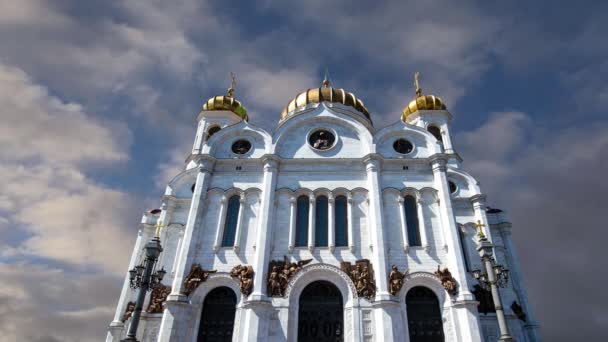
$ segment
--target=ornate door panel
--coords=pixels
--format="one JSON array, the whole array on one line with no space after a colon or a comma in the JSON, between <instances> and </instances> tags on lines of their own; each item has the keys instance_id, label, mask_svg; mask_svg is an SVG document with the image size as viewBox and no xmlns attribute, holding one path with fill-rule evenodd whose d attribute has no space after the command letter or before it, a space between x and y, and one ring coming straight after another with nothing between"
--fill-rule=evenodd
<instances>
[{"instance_id":1,"label":"ornate door panel","mask_svg":"<svg viewBox=\"0 0 608 342\"><path fill-rule=\"evenodd\" d=\"M443 342L445 341L442 323L442 318L439 303L437 298L433 291L425 287L418 286L409 290L406 297L406 304L410 342Z\"/></svg>"},{"instance_id":2,"label":"ornate door panel","mask_svg":"<svg viewBox=\"0 0 608 342\"><path fill-rule=\"evenodd\" d=\"M209 292L204 301L201 321L199 327L198 342L231 342L234 328L234 323L236 308L236 295L230 288L224 287L218 287Z\"/></svg>"},{"instance_id":3,"label":"ornate door panel","mask_svg":"<svg viewBox=\"0 0 608 342\"><path fill-rule=\"evenodd\" d=\"M341 293L333 284L323 281L319 281L309 284L303 291L299 300L298 329L298 342L339 342L343 341L343 317L344 313Z\"/></svg>"}]
</instances>

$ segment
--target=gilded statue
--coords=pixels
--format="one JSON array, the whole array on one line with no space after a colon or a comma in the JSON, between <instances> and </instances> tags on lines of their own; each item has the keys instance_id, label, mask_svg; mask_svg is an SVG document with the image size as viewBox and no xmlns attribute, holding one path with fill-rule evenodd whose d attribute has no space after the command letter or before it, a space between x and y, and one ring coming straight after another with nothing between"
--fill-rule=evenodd
<instances>
[{"instance_id":1,"label":"gilded statue","mask_svg":"<svg viewBox=\"0 0 608 342\"><path fill-rule=\"evenodd\" d=\"M453 277L447 267L442 270L441 269L439 265L438 264L438 268L435 274L440 280L443 286L450 295L456 295L458 291L458 286L457 282Z\"/></svg>"},{"instance_id":2,"label":"gilded statue","mask_svg":"<svg viewBox=\"0 0 608 342\"><path fill-rule=\"evenodd\" d=\"M341 270L345 272L352 280L355 286L358 296L368 298L366 299L371 299L375 296L376 288L372 265L366 258L355 262L353 266L350 262L341 262Z\"/></svg>"},{"instance_id":3,"label":"gilded statue","mask_svg":"<svg viewBox=\"0 0 608 342\"><path fill-rule=\"evenodd\" d=\"M399 271L397 266L396 265L392 265L392 269L389 275L389 293L394 296L398 294L402 287L404 283L404 278L407 276L408 272L407 270L403 273Z\"/></svg>"},{"instance_id":4,"label":"gilded statue","mask_svg":"<svg viewBox=\"0 0 608 342\"><path fill-rule=\"evenodd\" d=\"M190 271L188 275L184 281L184 288L183 292L187 295L190 295L202 282L206 281L210 274L217 272L216 270L208 271L204 270L199 264L193 264Z\"/></svg>"},{"instance_id":5,"label":"gilded statue","mask_svg":"<svg viewBox=\"0 0 608 342\"><path fill-rule=\"evenodd\" d=\"M283 260L274 260L269 263L269 269L271 270L268 276L267 287L268 294L271 296L280 297L284 296L286 291L289 280L302 269L302 267L311 262L313 259L308 259L290 263L285 255Z\"/></svg>"},{"instance_id":6,"label":"gilded statue","mask_svg":"<svg viewBox=\"0 0 608 342\"><path fill-rule=\"evenodd\" d=\"M240 289L243 294L247 296L252 293L253 285L253 278L254 272L252 266L248 265L240 265L240 264L232 268L230 274L231 276L238 279L240 283Z\"/></svg>"}]
</instances>

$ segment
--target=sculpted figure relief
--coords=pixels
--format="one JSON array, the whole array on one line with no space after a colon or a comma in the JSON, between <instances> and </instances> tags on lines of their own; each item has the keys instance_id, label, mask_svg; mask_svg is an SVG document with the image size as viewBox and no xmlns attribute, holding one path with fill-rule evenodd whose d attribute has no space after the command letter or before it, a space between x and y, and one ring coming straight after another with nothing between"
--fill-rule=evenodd
<instances>
[{"instance_id":1,"label":"sculpted figure relief","mask_svg":"<svg viewBox=\"0 0 608 342\"><path fill-rule=\"evenodd\" d=\"M389 275L389 292L393 295L397 295L401 289L404 283L404 278L407 276L408 272L406 269L405 273L399 272L399 271L397 267L398 266L392 265L392 269Z\"/></svg>"},{"instance_id":2,"label":"sculpted figure relief","mask_svg":"<svg viewBox=\"0 0 608 342\"><path fill-rule=\"evenodd\" d=\"M127 303L127 306L125 310L125 313L123 314L122 321L123 322L127 321L131 316L135 309L136 302L131 301Z\"/></svg>"},{"instance_id":3,"label":"sculpted figure relief","mask_svg":"<svg viewBox=\"0 0 608 342\"><path fill-rule=\"evenodd\" d=\"M237 265L231 270L230 275L233 277L238 279L240 283L240 289L243 294L247 296L252 293L253 285L253 278L254 272L252 266L246 265Z\"/></svg>"},{"instance_id":4,"label":"sculpted figure relief","mask_svg":"<svg viewBox=\"0 0 608 342\"><path fill-rule=\"evenodd\" d=\"M184 281L184 291L186 295L191 294L202 282L206 281L209 276L209 274L217 272L216 270L208 271L204 270L199 264L193 264L190 272Z\"/></svg>"},{"instance_id":5,"label":"sculpted figure relief","mask_svg":"<svg viewBox=\"0 0 608 342\"><path fill-rule=\"evenodd\" d=\"M451 274L447 267L442 270L441 269L439 265L438 264L438 268L435 274L440 280L443 286L450 295L456 295L458 291L458 285L456 281Z\"/></svg>"},{"instance_id":6,"label":"sculpted figure relief","mask_svg":"<svg viewBox=\"0 0 608 342\"><path fill-rule=\"evenodd\" d=\"M163 309L162 304L166 301L167 297L171 292L171 286L160 284L152 289L150 301L148 307L146 311L149 313L162 313Z\"/></svg>"},{"instance_id":7,"label":"sculpted figure relief","mask_svg":"<svg viewBox=\"0 0 608 342\"><path fill-rule=\"evenodd\" d=\"M366 258L355 262L354 266L348 262L341 262L341 270L348 274L355 285L358 296L368 298L366 299L371 299L375 296L376 288L372 265Z\"/></svg>"},{"instance_id":8,"label":"sculpted figure relief","mask_svg":"<svg viewBox=\"0 0 608 342\"><path fill-rule=\"evenodd\" d=\"M286 256L284 256L284 260L274 260L269 263L269 267L270 271L268 276L267 289L269 295L282 297L285 293L289 280L307 264L313 260L311 259L303 260L295 262L289 262Z\"/></svg>"}]
</instances>

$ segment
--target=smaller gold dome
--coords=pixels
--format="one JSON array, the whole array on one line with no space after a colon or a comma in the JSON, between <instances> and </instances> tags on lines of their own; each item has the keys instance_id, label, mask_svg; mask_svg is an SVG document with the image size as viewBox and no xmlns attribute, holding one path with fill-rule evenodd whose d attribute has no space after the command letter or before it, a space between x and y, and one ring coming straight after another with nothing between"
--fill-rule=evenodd
<instances>
[{"instance_id":1,"label":"smaller gold dome","mask_svg":"<svg viewBox=\"0 0 608 342\"><path fill-rule=\"evenodd\" d=\"M403 109L402 114L402 120L405 121L406 117L419 110L446 110L446 106L442 99L433 95L420 95L414 99Z\"/></svg>"},{"instance_id":2,"label":"smaller gold dome","mask_svg":"<svg viewBox=\"0 0 608 342\"><path fill-rule=\"evenodd\" d=\"M202 110L205 111L224 110L231 111L242 118L243 120L248 121L248 116L247 111L241 102L230 96L216 96L209 99L203 106Z\"/></svg>"}]
</instances>

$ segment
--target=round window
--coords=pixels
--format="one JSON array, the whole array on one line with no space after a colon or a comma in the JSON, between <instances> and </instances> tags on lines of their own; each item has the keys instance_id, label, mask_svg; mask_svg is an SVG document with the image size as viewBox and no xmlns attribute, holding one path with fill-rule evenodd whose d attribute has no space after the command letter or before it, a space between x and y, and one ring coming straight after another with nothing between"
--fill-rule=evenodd
<instances>
[{"instance_id":1,"label":"round window","mask_svg":"<svg viewBox=\"0 0 608 342\"><path fill-rule=\"evenodd\" d=\"M311 147L320 150L325 150L329 149L334 146L335 138L334 134L327 130L317 130L310 135L308 141Z\"/></svg>"},{"instance_id":2,"label":"round window","mask_svg":"<svg viewBox=\"0 0 608 342\"><path fill-rule=\"evenodd\" d=\"M413 151L413 144L409 141L405 139L398 139L394 142L393 147L395 151L401 154L407 154Z\"/></svg>"},{"instance_id":3,"label":"round window","mask_svg":"<svg viewBox=\"0 0 608 342\"><path fill-rule=\"evenodd\" d=\"M236 141L232 144L232 152L236 154L241 154L239 155L245 154L250 151L251 147L251 143L249 141L241 139Z\"/></svg>"},{"instance_id":4,"label":"round window","mask_svg":"<svg viewBox=\"0 0 608 342\"><path fill-rule=\"evenodd\" d=\"M451 192L452 194L456 192L458 188L457 189L457 185L454 182L450 181L448 183L449 187L450 194Z\"/></svg>"}]
</instances>

